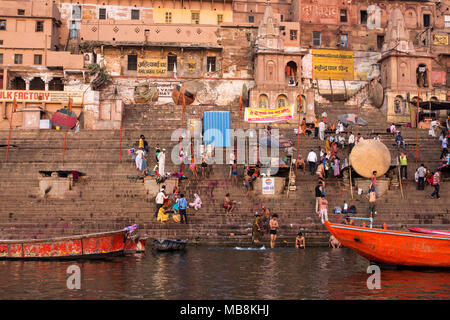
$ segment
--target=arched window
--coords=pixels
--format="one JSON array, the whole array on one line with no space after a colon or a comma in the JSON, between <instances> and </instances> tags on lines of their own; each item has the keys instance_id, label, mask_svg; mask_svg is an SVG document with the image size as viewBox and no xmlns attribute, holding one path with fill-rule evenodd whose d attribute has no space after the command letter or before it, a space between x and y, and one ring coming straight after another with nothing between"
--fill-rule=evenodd
<instances>
[{"instance_id":1,"label":"arched window","mask_svg":"<svg viewBox=\"0 0 450 320\"><path fill-rule=\"evenodd\" d=\"M264 94L262 94L259 96L258 103L258 107L261 108L267 108L269 107L268 96Z\"/></svg>"},{"instance_id":2,"label":"arched window","mask_svg":"<svg viewBox=\"0 0 450 320\"><path fill-rule=\"evenodd\" d=\"M416 71L417 81L417 85L420 87L428 87L428 70L426 65L424 64L419 64Z\"/></svg>"},{"instance_id":3,"label":"arched window","mask_svg":"<svg viewBox=\"0 0 450 320\"><path fill-rule=\"evenodd\" d=\"M397 95L394 100L394 112L397 113L402 113L404 104L403 97L401 95Z\"/></svg>"},{"instance_id":4,"label":"arched window","mask_svg":"<svg viewBox=\"0 0 450 320\"><path fill-rule=\"evenodd\" d=\"M26 85L25 80L20 77L16 77L10 82L10 86L12 90L26 90Z\"/></svg>"},{"instance_id":5,"label":"arched window","mask_svg":"<svg viewBox=\"0 0 450 320\"><path fill-rule=\"evenodd\" d=\"M285 78L288 84L288 86L296 86L297 84L297 64L293 61L289 61L285 67Z\"/></svg>"},{"instance_id":6,"label":"arched window","mask_svg":"<svg viewBox=\"0 0 450 320\"><path fill-rule=\"evenodd\" d=\"M45 90L45 83L41 78L37 77L34 77L30 82L30 90Z\"/></svg>"},{"instance_id":7,"label":"arched window","mask_svg":"<svg viewBox=\"0 0 450 320\"><path fill-rule=\"evenodd\" d=\"M49 83L49 90L52 91L64 91L64 85L62 81L62 78L53 78Z\"/></svg>"},{"instance_id":8,"label":"arched window","mask_svg":"<svg viewBox=\"0 0 450 320\"><path fill-rule=\"evenodd\" d=\"M306 98L303 94L302 96L302 104L301 113L306 113ZM297 95L296 99L296 103L297 113L299 112L299 96Z\"/></svg>"},{"instance_id":9,"label":"arched window","mask_svg":"<svg viewBox=\"0 0 450 320\"><path fill-rule=\"evenodd\" d=\"M288 102L288 100L286 96L284 95L279 95L277 98L277 106L275 107L280 108L287 106Z\"/></svg>"}]
</instances>

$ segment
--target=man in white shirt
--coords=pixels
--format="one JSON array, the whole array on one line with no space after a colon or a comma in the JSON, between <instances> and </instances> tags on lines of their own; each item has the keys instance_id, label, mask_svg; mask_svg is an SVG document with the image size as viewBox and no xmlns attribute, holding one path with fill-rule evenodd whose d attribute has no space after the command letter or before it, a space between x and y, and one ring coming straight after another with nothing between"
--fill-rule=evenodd
<instances>
[{"instance_id":1,"label":"man in white shirt","mask_svg":"<svg viewBox=\"0 0 450 320\"><path fill-rule=\"evenodd\" d=\"M165 172L165 155L166 149L162 149L162 152L159 153L158 158L158 173L162 176L164 176Z\"/></svg>"},{"instance_id":2,"label":"man in white shirt","mask_svg":"<svg viewBox=\"0 0 450 320\"><path fill-rule=\"evenodd\" d=\"M344 138L343 134L340 134L338 138L339 144L341 145L342 149L344 149L345 143L345 136Z\"/></svg>"},{"instance_id":3,"label":"man in white shirt","mask_svg":"<svg viewBox=\"0 0 450 320\"><path fill-rule=\"evenodd\" d=\"M315 173L317 158L317 154L311 149L307 157L307 161L309 165L309 170L310 168L311 175L314 175Z\"/></svg>"},{"instance_id":4,"label":"man in white shirt","mask_svg":"<svg viewBox=\"0 0 450 320\"><path fill-rule=\"evenodd\" d=\"M324 140L325 139L325 135L326 125L324 122L325 121L321 121L318 126L319 130L319 138L320 140Z\"/></svg>"},{"instance_id":5,"label":"man in white shirt","mask_svg":"<svg viewBox=\"0 0 450 320\"><path fill-rule=\"evenodd\" d=\"M336 133L338 134L344 132L344 127L343 123L339 121L337 126Z\"/></svg>"},{"instance_id":6,"label":"man in white shirt","mask_svg":"<svg viewBox=\"0 0 450 320\"><path fill-rule=\"evenodd\" d=\"M349 152L351 152L355 144L355 137L351 131L350 134L350 135L348 139L349 148Z\"/></svg>"},{"instance_id":7,"label":"man in white shirt","mask_svg":"<svg viewBox=\"0 0 450 320\"><path fill-rule=\"evenodd\" d=\"M165 193L165 185L163 185L160 191L157 195L155 200L156 204L155 218L157 218L158 213L160 208L163 206L164 202L168 197Z\"/></svg>"},{"instance_id":8,"label":"man in white shirt","mask_svg":"<svg viewBox=\"0 0 450 320\"><path fill-rule=\"evenodd\" d=\"M293 146L288 146L290 147L286 148L287 156L288 160L287 164L291 165L293 158L294 150Z\"/></svg>"}]
</instances>

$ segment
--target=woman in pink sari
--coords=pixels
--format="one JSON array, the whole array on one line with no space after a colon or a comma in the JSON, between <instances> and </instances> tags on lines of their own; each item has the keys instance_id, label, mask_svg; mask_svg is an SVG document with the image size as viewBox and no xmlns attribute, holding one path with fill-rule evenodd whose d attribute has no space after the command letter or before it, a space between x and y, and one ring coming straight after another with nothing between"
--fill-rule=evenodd
<instances>
[{"instance_id":1,"label":"woman in pink sari","mask_svg":"<svg viewBox=\"0 0 450 320\"><path fill-rule=\"evenodd\" d=\"M340 175L340 160L337 156L334 160L334 176L337 177Z\"/></svg>"}]
</instances>

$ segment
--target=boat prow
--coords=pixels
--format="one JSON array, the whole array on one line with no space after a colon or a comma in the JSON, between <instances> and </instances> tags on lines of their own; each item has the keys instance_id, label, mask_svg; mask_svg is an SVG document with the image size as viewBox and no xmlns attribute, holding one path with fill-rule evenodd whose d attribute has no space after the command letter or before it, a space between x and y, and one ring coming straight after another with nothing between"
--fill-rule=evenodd
<instances>
[{"instance_id":1,"label":"boat prow","mask_svg":"<svg viewBox=\"0 0 450 320\"><path fill-rule=\"evenodd\" d=\"M335 236L342 244L372 262L390 265L396 265L414 267L425 267L450 268L450 236L431 234L422 234L418 233L353 226L341 224L335 224L325 221L325 225L329 232Z\"/></svg>"}]
</instances>

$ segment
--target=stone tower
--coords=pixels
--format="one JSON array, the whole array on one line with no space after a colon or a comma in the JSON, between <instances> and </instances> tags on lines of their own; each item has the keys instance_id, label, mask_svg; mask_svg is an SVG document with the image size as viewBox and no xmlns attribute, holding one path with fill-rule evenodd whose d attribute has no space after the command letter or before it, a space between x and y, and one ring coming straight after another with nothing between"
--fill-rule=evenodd
<instances>
[{"instance_id":1,"label":"stone tower","mask_svg":"<svg viewBox=\"0 0 450 320\"><path fill-rule=\"evenodd\" d=\"M255 108L275 108L296 105L299 93L299 84L301 84L301 74L302 58L303 54L300 50L300 43L298 40L298 48L290 46L288 50L285 49L283 38L280 32L280 24L275 17L270 3L267 3L264 16L259 25L254 52L255 60L255 86L250 92L250 107Z\"/></svg>"},{"instance_id":2,"label":"stone tower","mask_svg":"<svg viewBox=\"0 0 450 320\"><path fill-rule=\"evenodd\" d=\"M396 8L391 13L388 22L387 31L385 41L382 47L382 55L379 61L381 64L381 83L384 90L384 97L383 110L386 112L388 121L397 122L415 122L415 111L407 100L417 96L419 86L421 93L421 98L427 94L431 89L431 68L432 56L425 52L419 52L414 46L410 38L409 32L406 27L404 17L400 9Z\"/></svg>"}]
</instances>

